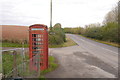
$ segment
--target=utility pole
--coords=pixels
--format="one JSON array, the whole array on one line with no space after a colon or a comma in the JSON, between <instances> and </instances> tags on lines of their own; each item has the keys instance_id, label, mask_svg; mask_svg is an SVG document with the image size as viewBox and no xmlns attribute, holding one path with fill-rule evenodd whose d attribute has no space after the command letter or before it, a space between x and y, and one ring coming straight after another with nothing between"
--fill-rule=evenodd
<instances>
[{"instance_id":1,"label":"utility pole","mask_svg":"<svg viewBox=\"0 0 120 80\"><path fill-rule=\"evenodd\" d=\"M50 30L52 30L52 0L50 2Z\"/></svg>"}]
</instances>

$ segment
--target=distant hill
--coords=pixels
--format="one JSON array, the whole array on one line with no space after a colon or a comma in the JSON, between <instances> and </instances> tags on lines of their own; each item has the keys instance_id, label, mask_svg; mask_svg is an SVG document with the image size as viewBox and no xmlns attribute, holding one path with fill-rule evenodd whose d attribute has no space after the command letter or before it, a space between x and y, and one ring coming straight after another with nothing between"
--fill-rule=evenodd
<instances>
[{"instance_id":1,"label":"distant hill","mask_svg":"<svg viewBox=\"0 0 120 80\"><path fill-rule=\"evenodd\" d=\"M0 25L1 28L2 26L2 40L11 40L9 41L14 40L16 41L17 39L17 41L22 40L28 40L29 34L28 28L30 27L26 26L22 26L8 25Z\"/></svg>"}]
</instances>

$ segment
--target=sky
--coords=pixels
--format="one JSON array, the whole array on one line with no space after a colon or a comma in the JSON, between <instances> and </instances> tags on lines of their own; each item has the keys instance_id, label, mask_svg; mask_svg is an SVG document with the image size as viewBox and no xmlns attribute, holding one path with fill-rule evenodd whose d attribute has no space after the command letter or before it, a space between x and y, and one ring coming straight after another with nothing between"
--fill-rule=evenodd
<instances>
[{"instance_id":1,"label":"sky","mask_svg":"<svg viewBox=\"0 0 120 80\"><path fill-rule=\"evenodd\" d=\"M52 19L53 24L51 25L55 25L57 23L61 23L62 27L76 27L80 26L83 27L86 25L94 23L102 23L106 14L117 4L118 0L53 0L53 21ZM44 24L48 26L50 26L50 0L0 0L0 24L5 25L18 25L29 26L33 24Z\"/></svg>"}]
</instances>

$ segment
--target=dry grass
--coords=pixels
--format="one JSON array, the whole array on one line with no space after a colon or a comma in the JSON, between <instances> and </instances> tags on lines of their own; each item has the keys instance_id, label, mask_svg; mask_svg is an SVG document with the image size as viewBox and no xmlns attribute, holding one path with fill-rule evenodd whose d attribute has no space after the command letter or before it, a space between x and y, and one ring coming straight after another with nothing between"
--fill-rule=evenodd
<instances>
[{"instance_id":1,"label":"dry grass","mask_svg":"<svg viewBox=\"0 0 120 80\"><path fill-rule=\"evenodd\" d=\"M120 45L116 43L103 41L94 39L91 39L101 43L109 45L120 48Z\"/></svg>"},{"instance_id":2,"label":"dry grass","mask_svg":"<svg viewBox=\"0 0 120 80\"><path fill-rule=\"evenodd\" d=\"M56 45L49 45L50 48L56 48L63 47L67 47L77 45L77 43L76 43L71 39L67 36L66 38L66 42L62 43L64 44Z\"/></svg>"},{"instance_id":3,"label":"dry grass","mask_svg":"<svg viewBox=\"0 0 120 80\"><path fill-rule=\"evenodd\" d=\"M67 36L66 39L66 41L63 45L63 47L65 47L77 45L77 43L76 43L71 39Z\"/></svg>"},{"instance_id":4,"label":"dry grass","mask_svg":"<svg viewBox=\"0 0 120 80\"><path fill-rule=\"evenodd\" d=\"M111 42L104 41L91 38L81 35L79 36L82 36L95 41L98 42L109 45L120 48L120 44Z\"/></svg>"},{"instance_id":5,"label":"dry grass","mask_svg":"<svg viewBox=\"0 0 120 80\"><path fill-rule=\"evenodd\" d=\"M20 43L21 42L24 40L28 40L28 36L29 38L28 34L29 36L28 27L26 26L20 26L6 25L1 25L0 27L2 27L2 41L10 42L14 42L12 43L16 42Z\"/></svg>"}]
</instances>

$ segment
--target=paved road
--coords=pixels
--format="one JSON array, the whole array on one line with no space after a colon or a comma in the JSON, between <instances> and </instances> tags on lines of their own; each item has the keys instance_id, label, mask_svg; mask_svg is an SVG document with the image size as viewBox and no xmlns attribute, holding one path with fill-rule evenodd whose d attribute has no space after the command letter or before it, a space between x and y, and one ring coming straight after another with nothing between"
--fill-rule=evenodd
<instances>
[{"instance_id":1,"label":"paved road","mask_svg":"<svg viewBox=\"0 0 120 80\"><path fill-rule=\"evenodd\" d=\"M44 77L51 78L114 78L118 76L118 48L107 45L93 41L78 35L68 34L66 35L68 36L78 44L77 46L66 47L64 48L54 48L50 49L50 55L51 55L55 56L58 60L59 66L55 71L49 73Z\"/></svg>"},{"instance_id":2,"label":"paved road","mask_svg":"<svg viewBox=\"0 0 120 80\"><path fill-rule=\"evenodd\" d=\"M68 36L70 36L70 38L74 40L78 45L85 49L89 52L103 60L108 63L113 67L117 69L118 67L118 48L104 44L100 43L94 41L78 35L73 35L69 34Z\"/></svg>"}]
</instances>

